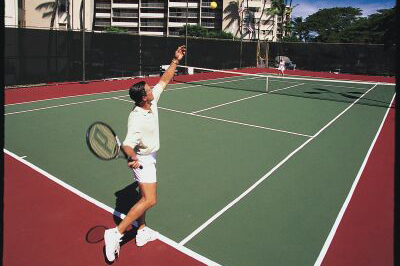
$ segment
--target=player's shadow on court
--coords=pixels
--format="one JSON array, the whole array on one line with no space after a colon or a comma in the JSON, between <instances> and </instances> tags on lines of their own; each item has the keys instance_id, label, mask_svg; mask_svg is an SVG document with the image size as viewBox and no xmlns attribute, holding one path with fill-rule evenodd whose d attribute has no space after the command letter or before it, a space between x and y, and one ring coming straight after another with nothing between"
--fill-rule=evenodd
<instances>
[{"instance_id":1,"label":"player's shadow on court","mask_svg":"<svg viewBox=\"0 0 400 266\"><path fill-rule=\"evenodd\" d=\"M138 189L138 183L134 182L128 186L114 193L116 197L115 212L113 216L114 221L117 226L122 220L119 214L127 214L132 207L140 200L140 195ZM138 229L134 226L132 226L132 229L128 229L125 233L120 244L121 246L135 238Z\"/></svg>"}]
</instances>

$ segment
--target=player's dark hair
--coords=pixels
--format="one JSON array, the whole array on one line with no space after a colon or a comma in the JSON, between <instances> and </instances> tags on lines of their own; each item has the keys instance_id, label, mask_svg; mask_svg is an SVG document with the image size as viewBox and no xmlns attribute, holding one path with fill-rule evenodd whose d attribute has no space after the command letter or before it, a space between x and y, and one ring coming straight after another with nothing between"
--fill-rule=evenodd
<instances>
[{"instance_id":1,"label":"player's dark hair","mask_svg":"<svg viewBox=\"0 0 400 266\"><path fill-rule=\"evenodd\" d=\"M146 96L145 86L146 82L144 81L142 81L135 84L130 87L129 92L130 98L134 101L136 106L139 106L142 101L143 101L143 97Z\"/></svg>"}]
</instances>

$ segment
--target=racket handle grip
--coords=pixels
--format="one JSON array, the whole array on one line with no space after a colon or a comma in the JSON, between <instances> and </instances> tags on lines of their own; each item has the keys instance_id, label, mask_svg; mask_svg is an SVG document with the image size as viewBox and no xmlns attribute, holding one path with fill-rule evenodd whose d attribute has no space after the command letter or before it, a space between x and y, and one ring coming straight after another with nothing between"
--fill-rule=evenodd
<instances>
[{"instance_id":1,"label":"racket handle grip","mask_svg":"<svg viewBox=\"0 0 400 266\"><path fill-rule=\"evenodd\" d=\"M128 162L133 162L134 160L130 157L128 157ZM138 167L141 169L143 169L143 166L141 165Z\"/></svg>"}]
</instances>

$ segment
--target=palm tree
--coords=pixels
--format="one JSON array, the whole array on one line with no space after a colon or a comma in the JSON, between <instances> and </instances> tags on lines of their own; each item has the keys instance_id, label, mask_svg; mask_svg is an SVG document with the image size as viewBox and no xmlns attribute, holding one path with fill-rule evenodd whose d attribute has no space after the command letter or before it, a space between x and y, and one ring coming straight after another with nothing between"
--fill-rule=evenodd
<instances>
[{"instance_id":1,"label":"palm tree","mask_svg":"<svg viewBox=\"0 0 400 266\"><path fill-rule=\"evenodd\" d=\"M285 28L288 28L288 25L286 21L285 22L285 17L291 14L293 10L297 5L293 7L292 6L292 0L290 0L290 4L288 6L287 4L288 0L271 0L271 7L269 8L265 8L265 7L267 0L265 0L264 3L259 21L258 22L258 35L259 37L260 30L260 26L262 18L263 14L264 16L264 11L270 17L265 23L269 22L271 18L275 23L275 17L279 15L282 19L281 30L282 35L281 39L283 37Z\"/></svg>"},{"instance_id":2,"label":"palm tree","mask_svg":"<svg viewBox=\"0 0 400 266\"><path fill-rule=\"evenodd\" d=\"M39 11L45 10L41 18L50 18L50 27L48 41L48 53L49 55L53 53L53 49L57 52L57 47L54 47L53 42L54 38L58 39L57 38L57 32L53 32L55 21L56 16L61 17L65 12L67 15L67 29L70 29L70 16L68 10L69 4L69 0L54 0L54 2L46 2L38 5L35 9ZM51 60L51 56L47 56L47 65L46 63L47 69L48 77L52 77L57 75L58 64L58 60ZM55 66L52 64L55 63Z\"/></svg>"},{"instance_id":3,"label":"palm tree","mask_svg":"<svg viewBox=\"0 0 400 266\"><path fill-rule=\"evenodd\" d=\"M61 17L65 12L67 15L67 28L70 29L70 15L68 11L69 4L69 0L54 0L54 2L46 2L38 5L35 9L39 11L45 10L42 16L42 18L49 18L50 16L50 29L54 28L54 24L56 16Z\"/></svg>"},{"instance_id":4,"label":"palm tree","mask_svg":"<svg viewBox=\"0 0 400 266\"><path fill-rule=\"evenodd\" d=\"M229 29L233 24L236 24L237 26L237 30L235 34L234 33L234 37L237 37L238 33L241 32L241 16L239 11L240 5L240 0L235 0L237 1L231 1L225 9L224 12L226 15L224 19L225 20L230 20L224 29L225 30Z\"/></svg>"},{"instance_id":5,"label":"palm tree","mask_svg":"<svg viewBox=\"0 0 400 266\"><path fill-rule=\"evenodd\" d=\"M241 11L242 15L241 22L243 24L246 24L246 32L243 33L241 37L242 39L247 35L250 33L251 33L251 39L255 38L254 25L254 11L250 8L249 7L248 0L246 0L246 8L242 7L244 6L241 7L245 9ZM244 2L244 1L245 0L242 0L242 6ZM244 14L244 19L243 17Z\"/></svg>"},{"instance_id":6,"label":"palm tree","mask_svg":"<svg viewBox=\"0 0 400 266\"><path fill-rule=\"evenodd\" d=\"M284 23L282 23L282 33L284 28L285 32L284 36L285 35L286 36L292 32L293 28L293 24L291 20L288 20L284 19ZM292 7L291 3L293 2L291 0L289 6L286 6L283 16L288 17L290 18L294 8L298 6L299 4L296 5Z\"/></svg>"}]
</instances>

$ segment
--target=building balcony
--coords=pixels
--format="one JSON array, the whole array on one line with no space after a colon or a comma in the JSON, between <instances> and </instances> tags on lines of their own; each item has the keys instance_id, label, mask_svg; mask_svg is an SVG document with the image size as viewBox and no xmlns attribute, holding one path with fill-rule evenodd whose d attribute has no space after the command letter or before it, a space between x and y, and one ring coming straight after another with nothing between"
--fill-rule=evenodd
<instances>
[{"instance_id":1,"label":"building balcony","mask_svg":"<svg viewBox=\"0 0 400 266\"><path fill-rule=\"evenodd\" d=\"M174 36L180 36L180 32L178 31L169 31L169 35Z\"/></svg>"},{"instance_id":2,"label":"building balcony","mask_svg":"<svg viewBox=\"0 0 400 266\"><path fill-rule=\"evenodd\" d=\"M137 4L131 3L113 3L112 6L112 8L116 8L131 9L138 9L139 7L140 6L136 3Z\"/></svg>"},{"instance_id":3,"label":"building balcony","mask_svg":"<svg viewBox=\"0 0 400 266\"><path fill-rule=\"evenodd\" d=\"M113 17L128 18L138 18L138 13L128 12L122 12L114 11L113 13Z\"/></svg>"},{"instance_id":4,"label":"building balcony","mask_svg":"<svg viewBox=\"0 0 400 266\"><path fill-rule=\"evenodd\" d=\"M141 13L140 16L142 18L164 18L164 13Z\"/></svg>"},{"instance_id":5,"label":"building balcony","mask_svg":"<svg viewBox=\"0 0 400 266\"><path fill-rule=\"evenodd\" d=\"M95 15L97 19L98 18L111 18L111 14L109 13L97 13L97 11Z\"/></svg>"},{"instance_id":6,"label":"building balcony","mask_svg":"<svg viewBox=\"0 0 400 266\"><path fill-rule=\"evenodd\" d=\"M168 25L170 27L184 27L186 24L186 22L169 22ZM197 23L189 23L187 24L193 26L198 25Z\"/></svg>"},{"instance_id":7,"label":"building balcony","mask_svg":"<svg viewBox=\"0 0 400 266\"><path fill-rule=\"evenodd\" d=\"M133 27L138 27L138 22L114 22L114 20L111 24L111 26L122 27L132 28Z\"/></svg>"},{"instance_id":8,"label":"building balcony","mask_svg":"<svg viewBox=\"0 0 400 266\"><path fill-rule=\"evenodd\" d=\"M151 27L164 27L164 23L162 22L142 22L141 21L140 26Z\"/></svg>"},{"instance_id":9,"label":"building balcony","mask_svg":"<svg viewBox=\"0 0 400 266\"><path fill-rule=\"evenodd\" d=\"M202 12L201 15L203 18L216 18L217 16L217 14L212 12Z\"/></svg>"},{"instance_id":10,"label":"building balcony","mask_svg":"<svg viewBox=\"0 0 400 266\"><path fill-rule=\"evenodd\" d=\"M188 4L185 2L169 2L169 7L178 8L186 8L188 5L188 8L198 8L199 6L199 4L197 3L188 3Z\"/></svg>"},{"instance_id":11,"label":"building balcony","mask_svg":"<svg viewBox=\"0 0 400 266\"><path fill-rule=\"evenodd\" d=\"M163 31L159 32L161 31L141 31L140 34L143 35L150 35L163 36L164 34L164 32Z\"/></svg>"},{"instance_id":12,"label":"building balcony","mask_svg":"<svg viewBox=\"0 0 400 266\"><path fill-rule=\"evenodd\" d=\"M111 22L109 21L95 21L95 27L107 27L111 26Z\"/></svg>"},{"instance_id":13,"label":"building balcony","mask_svg":"<svg viewBox=\"0 0 400 266\"><path fill-rule=\"evenodd\" d=\"M186 12L170 12L169 15L171 17L187 18L186 17ZM197 18L198 16L198 14L193 12L189 12L188 14L187 12L188 18Z\"/></svg>"},{"instance_id":14,"label":"building balcony","mask_svg":"<svg viewBox=\"0 0 400 266\"><path fill-rule=\"evenodd\" d=\"M141 7L144 8L164 8L165 4L163 3L141 3Z\"/></svg>"},{"instance_id":15,"label":"building balcony","mask_svg":"<svg viewBox=\"0 0 400 266\"><path fill-rule=\"evenodd\" d=\"M95 9L111 9L111 3L96 3L95 7L97 8Z\"/></svg>"},{"instance_id":16,"label":"building balcony","mask_svg":"<svg viewBox=\"0 0 400 266\"><path fill-rule=\"evenodd\" d=\"M215 28L219 25L216 23L206 22L202 22L201 25L202 27L209 28Z\"/></svg>"}]
</instances>

